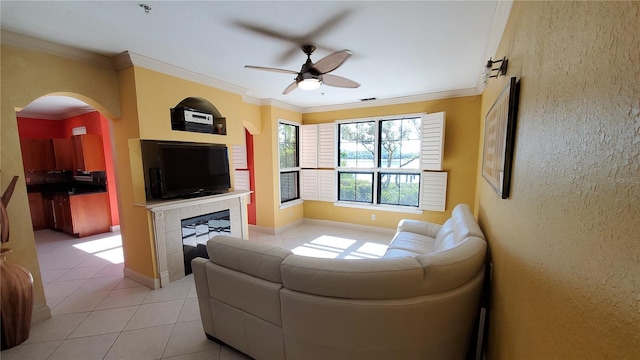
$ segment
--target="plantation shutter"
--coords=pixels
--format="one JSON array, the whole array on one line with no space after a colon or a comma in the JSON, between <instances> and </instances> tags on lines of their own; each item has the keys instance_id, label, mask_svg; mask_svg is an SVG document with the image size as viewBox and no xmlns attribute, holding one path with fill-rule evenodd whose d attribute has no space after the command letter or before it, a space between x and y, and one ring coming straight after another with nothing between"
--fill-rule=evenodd
<instances>
[{"instance_id":1,"label":"plantation shutter","mask_svg":"<svg viewBox=\"0 0 640 360\"><path fill-rule=\"evenodd\" d=\"M425 210L438 211L445 212L446 201L447 179L447 172L421 172L421 194L420 209Z\"/></svg>"},{"instance_id":2,"label":"plantation shutter","mask_svg":"<svg viewBox=\"0 0 640 360\"><path fill-rule=\"evenodd\" d=\"M336 124L332 123L324 123L318 125L318 133L317 148L318 152L317 159L317 168L335 168L336 164Z\"/></svg>"},{"instance_id":3,"label":"plantation shutter","mask_svg":"<svg viewBox=\"0 0 640 360\"><path fill-rule=\"evenodd\" d=\"M246 191L250 190L250 182L249 171L247 170L235 170L234 173L234 177L235 183L234 190L246 190Z\"/></svg>"},{"instance_id":4,"label":"plantation shutter","mask_svg":"<svg viewBox=\"0 0 640 360\"><path fill-rule=\"evenodd\" d=\"M445 112L440 112L438 113L428 114L424 115L422 120L421 141L421 170L441 171L443 158L444 146L445 117Z\"/></svg>"},{"instance_id":5,"label":"plantation shutter","mask_svg":"<svg viewBox=\"0 0 640 360\"><path fill-rule=\"evenodd\" d=\"M301 194L300 196L302 200L318 200L318 170L312 169L304 169L300 171Z\"/></svg>"},{"instance_id":6,"label":"plantation shutter","mask_svg":"<svg viewBox=\"0 0 640 360\"><path fill-rule=\"evenodd\" d=\"M318 201L322 201L333 202L337 200L337 191L336 172L333 170L318 170Z\"/></svg>"},{"instance_id":7,"label":"plantation shutter","mask_svg":"<svg viewBox=\"0 0 640 360\"><path fill-rule=\"evenodd\" d=\"M248 167L246 147L243 143L242 145L232 145L232 153L233 169L247 169Z\"/></svg>"},{"instance_id":8,"label":"plantation shutter","mask_svg":"<svg viewBox=\"0 0 640 360\"><path fill-rule=\"evenodd\" d=\"M336 201L336 176L334 170L303 169L301 172L301 199L306 200L323 201L332 202Z\"/></svg>"},{"instance_id":9,"label":"plantation shutter","mask_svg":"<svg viewBox=\"0 0 640 360\"><path fill-rule=\"evenodd\" d=\"M300 128L300 168L318 168L318 125L302 125Z\"/></svg>"}]
</instances>

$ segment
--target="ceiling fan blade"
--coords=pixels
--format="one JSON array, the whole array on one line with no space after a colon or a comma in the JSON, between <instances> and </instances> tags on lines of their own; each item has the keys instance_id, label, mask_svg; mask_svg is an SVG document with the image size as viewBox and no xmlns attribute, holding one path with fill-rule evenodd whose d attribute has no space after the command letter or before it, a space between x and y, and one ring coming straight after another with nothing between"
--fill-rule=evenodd
<instances>
[{"instance_id":1,"label":"ceiling fan blade","mask_svg":"<svg viewBox=\"0 0 640 360\"><path fill-rule=\"evenodd\" d=\"M298 72L290 70L267 67L245 65L245 68L268 71L275 72L298 75Z\"/></svg>"},{"instance_id":2,"label":"ceiling fan blade","mask_svg":"<svg viewBox=\"0 0 640 360\"><path fill-rule=\"evenodd\" d=\"M283 92L285 95L289 93L293 90L297 88L298 86L297 82L294 82L286 88Z\"/></svg>"},{"instance_id":3,"label":"ceiling fan blade","mask_svg":"<svg viewBox=\"0 0 640 360\"><path fill-rule=\"evenodd\" d=\"M353 55L352 51L347 50L343 50L331 54L327 56L316 62L312 67L321 74L325 74L332 71L336 69L344 63L349 57Z\"/></svg>"},{"instance_id":4,"label":"ceiling fan blade","mask_svg":"<svg viewBox=\"0 0 640 360\"><path fill-rule=\"evenodd\" d=\"M235 25L246 30L265 36L281 40L288 42L297 43L299 39L296 37L270 29L254 24L242 21L235 21L234 24Z\"/></svg>"},{"instance_id":5,"label":"ceiling fan blade","mask_svg":"<svg viewBox=\"0 0 640 360\"><path fill-rule=\"evenodd\" d=\"M330 86L348 88L357 88L361 85L356 82L346 78L339 76L328 74L324 74L322 77L323 83Z\"/></svg>"}]
</instances>

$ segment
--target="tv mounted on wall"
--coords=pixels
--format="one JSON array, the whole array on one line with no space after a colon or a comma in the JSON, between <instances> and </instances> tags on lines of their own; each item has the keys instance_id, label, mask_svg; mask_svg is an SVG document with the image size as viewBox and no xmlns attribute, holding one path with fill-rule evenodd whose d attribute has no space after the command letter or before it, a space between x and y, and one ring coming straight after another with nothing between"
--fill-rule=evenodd
<instances>
[{"instance_id":1,"label":"tv mounted on wall","mask_svg":"<svg viewBox=\"0 0 640 360\"><path fill-rule=\"evenodd\" d=\"M145 183L147 187L147 197L161 199L184 197L195 197L227 192L231 186L229 168L228 151L225 145L215 144L165 141L147 140L141 140L143 163L145 170Z\"/></svg>"}]
</instances>

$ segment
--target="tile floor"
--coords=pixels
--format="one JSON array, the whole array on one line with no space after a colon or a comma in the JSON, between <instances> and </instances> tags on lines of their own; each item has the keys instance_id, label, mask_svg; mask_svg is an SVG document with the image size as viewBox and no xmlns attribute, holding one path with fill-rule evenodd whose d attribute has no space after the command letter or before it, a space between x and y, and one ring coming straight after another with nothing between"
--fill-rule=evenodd
<instances>
[{"instance_id":1,"label":"tile floor","mask_svg":"<svg viewBox=\"0 0 640 360\"><path fill-rule=\"evenodd\" d=\"M29 339L19 346L0 352L0 360L25 359L83 359L172 359L176 360L207 359L233 360L247 358L244 354L206 339L202 329L192 274L156 291L123 277L123 257L119 233L107 233L79 239L51 230L40 230L36 233L36 242L47 302L52 312L52 318L33 324ZM304 223L276 236L251 230L249 240L290 249L295 253L310 256L340 258L363 258L378 257L383 254L393 235L392 231L369 232L345 228Z\"/></svg>"}]
</instances>

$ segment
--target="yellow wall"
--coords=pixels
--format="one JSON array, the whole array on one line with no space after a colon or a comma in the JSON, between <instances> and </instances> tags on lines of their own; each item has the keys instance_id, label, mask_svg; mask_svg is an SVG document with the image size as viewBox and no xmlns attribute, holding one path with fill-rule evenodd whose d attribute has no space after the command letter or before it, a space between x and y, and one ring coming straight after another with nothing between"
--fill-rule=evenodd
<instances>
[{"instance_id":1,"label":"yellow wall","mask_svg":"<svg viewBox=\"0 0 640 360\"><path fill-rule=\"evenodd\" d=\"M128 121L114 128L118 139L117 147L123 151L116 161L121 176L119 185L123 200L120 205L126 217L122 225L123 247L126 267L150 278L158 278L155 256L155 244L153 238L153 221L150 213L141 204L145 204L144 173L142 169L139 139L155 139L226 144L244 144L245 140L244 125L256 131L261 131L258 106L244 103L241 96L204 85L139 67L133 66L120 71L120 83L123 96L123 118ZM170 110L187 97L202 98L212 103L226 120L226 136L171 130Z\"/></svg>"},{"instance_id":2,"label":"yellow wall","mask_svg":"<svg viewBox=\"0 0 640 360\"><path fill-rule=\"evenodd\" d=\"M522 78L511 199L501 200L481 176L477 178L478 216L490 244L493 272L488 359L635 359L640 358L640 9L640 2L516 2L495 58L509 57L509 76L490 81L483 96L482 119L510 76Z\"/></svg>"},{"instance_id":3,"label":"yellow wall","mask_svg":"<svg viewBox=\"0 0 640 360\"><path fill-rule=\"evenodd\" d=\"M21 176L8 207L11 228L10 241L1 246L13 249L13 253L8 257L9 261L22 265L30 271L34 278L34 309L46 305L37 255L26 191L15 110L21 108L40 97L51 93L76 97L88 103L110 119L120 118L120 109L117 72L85 63L22 49L2 44L1 53L1 71L2 75L1 90L1 152L0 161L1 175L0 184L3 192L14 175Z\"/></svg>"},{"instance_id":4,"label":"yellow wall","mask_svg":"<svg viewBox=\"0 0 640 360\"><path fill-rule=\"evenodd\" d=\"M279 119L301 123L301 114L296 112L273 106L263 106L261 110L262 133L254 137L254 161L256 185L255 193L256 203L256 226L274 230L300 220L303 218L303 208L302 204L295 205L280 209L279 180L278 135L278 123Z\"/></svg>"},{"instance_id":5,"label":"yellow wall","mask_svg":"<svg viewBox=\"0 0 640 360\"><path fill-rule=\"evenodd\" d=\"M480 128L479 117L481 101L480 97L463 97L449 99L428 101L388 106L326 112L303 114L303 120L305 124L311 124L331 122L336 120L391 115L426 112L427 113L446 112L445 145L443 165L443 170L448 172L448 182L446 212L425 211L421 214L413 214L342 207L337 207L327 202L305 201L304 206L304 218L319 219L390 228L395 228L401 218L408 218L425 220L438 223L442 223L448 218L453 207L459 203L466 203L473 207L475 194L476 168ZM376 221L371 220L371 214L376 214Z\"/></svg>"}]
</instances>

